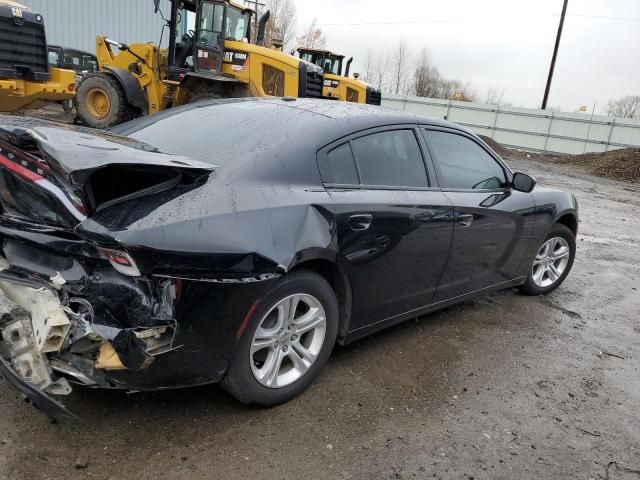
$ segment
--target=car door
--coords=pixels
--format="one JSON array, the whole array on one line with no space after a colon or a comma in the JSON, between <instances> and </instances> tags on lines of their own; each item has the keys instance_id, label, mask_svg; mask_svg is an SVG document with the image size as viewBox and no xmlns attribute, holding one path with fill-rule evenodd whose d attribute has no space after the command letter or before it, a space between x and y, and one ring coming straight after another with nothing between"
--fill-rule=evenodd
<instances>
[{"instance_id":1,"label":"car door","mask_svg":"<svg viewBox=\"0 0 640 480\"><path fill-rule=\"evenodd\" d=\"M212 1L206 0L201 3L198 9L196 19L197 27L195 41L196 54L194 58L195 68L197 72L221 72L223 67L223 61L226 24L226 3L221 1Z\"/></svg>"},{"instance_id":2,"label":"car door","mask_svg":"<svg viewBox=\"0 0 640 480\"><path fill-rule=\"evenodd\" d=\"M461 131L443 128L430 127L423 129L441 190L454 206L454 229L452 247L434 301L441 301L510 281L517 277L533 234L534 218L534 202L531 194L517 191L511 188L512 174L507 167L473 136Z\"/></svg>"},{"instance_id":3,"label":"car door","mask_svg":"<svg viewBox=\"0 0 640 480\"><path fill-rule=\"evenodd\" d=\"M352 315L350 331L359 330L429 304L433 297L445 264L453 233L451 203L442 192L430 185L426 164L423 157L426 148L419 132L412 124L366 131L330 145L319 156L319 164L325 187L332 199L336 214L339 261L350 281L352 296Z\"/></svg>"}]
</instances>

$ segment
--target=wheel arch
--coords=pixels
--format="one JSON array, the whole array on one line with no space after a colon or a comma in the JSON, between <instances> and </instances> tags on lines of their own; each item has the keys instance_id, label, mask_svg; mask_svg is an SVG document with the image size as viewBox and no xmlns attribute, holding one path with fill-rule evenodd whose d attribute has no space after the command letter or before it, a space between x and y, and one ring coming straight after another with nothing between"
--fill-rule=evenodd
<instances>
[{"instance_id":1,"label":"wheel arch","mask_svg":"<svg viewBox=\"0 0 640 480\"><path fill-rule=\"evenodd\" d=\"M148 114L148 102L143 90L138 81L130 72L119 68L108 66L104 66L101 72L105 74L110 75L118 81L124 92L128 102L132 106L141 110L144 114Z\"/></svg>"},{"instance_id":2,"label":"wheel arch","mask_svg":"<svg viewBox=\"0 0 640 480\"><path fill-rule=\"evenodd\" d=\"M293 272L303 270L311 271L323 277L329 283L337 297L339 309L339 323L337 343L344 344L347 334L352 312L352 294L350 282L347 276L342 270L337 263L325 258L315 258L306 260L296 264L290 271Z\"/></svg>"},{"instance_id":3,"label":"wheel arch","mask_svg":"<svg viewBox=\"0 0 640 480\"><path fill-rule=\"evenodd\" d=\"M554 224L561 224L567 227L573 232L574 236L577 236L578 230L578 221L577 214L571 210L563 212L555 219Z\"/></svg>"}]
</instances>

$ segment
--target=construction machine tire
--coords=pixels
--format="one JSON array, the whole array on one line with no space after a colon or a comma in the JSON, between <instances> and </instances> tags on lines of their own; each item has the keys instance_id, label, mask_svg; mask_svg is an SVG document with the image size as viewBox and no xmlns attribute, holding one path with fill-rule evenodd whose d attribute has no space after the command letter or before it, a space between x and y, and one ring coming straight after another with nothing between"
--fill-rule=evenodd
<instances>
[{"instance_id":1,"label":"construction machine tire","mask_svg":"<svg viewBox=\"0 0 640 480\"><path fill-rule=\"evenodd\" d=\"M86 75L78 86L75 101L75 105L78 117L82 124L99 129L106 129L134 118L135 110L128 102L124 90L118 81L110 75L102 72Z\"/></svg>"}]
</instances>

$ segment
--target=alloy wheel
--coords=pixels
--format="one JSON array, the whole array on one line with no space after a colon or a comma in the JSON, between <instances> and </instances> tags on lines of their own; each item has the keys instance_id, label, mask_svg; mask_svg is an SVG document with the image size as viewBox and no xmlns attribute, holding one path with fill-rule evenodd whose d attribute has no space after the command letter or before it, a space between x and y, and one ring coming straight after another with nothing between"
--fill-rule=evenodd
<instances>
[{"instance_id":1,"label":"alloy wheel","mask_svg":"<svg viewBox=\"0 0 640 480\"><path fill-rule=\"evenodd\" d=\"M303 376L313 364L320 353L324 343L327 325L325 311L321 303L310 294L295 294L286 297L276 303L262 319L252 338L250 353L251 370L256 380L261 384L269 388L279 388L292 384Z\"/></svg>"},{"instance_id":2,"label":"alloy wheel","mask_svg":"<svg viewBox=\"0 0 640 480\"><path fill-rule=\"evenodd\" d=\"M568 265L570 256L570 248L568 243L563 237L553 237L545 242L539 250L534 260L532 268L532 278L534 282L538 287L545 288L549 287L557 282L562 276Z\"/></svg>"}]
</instances>

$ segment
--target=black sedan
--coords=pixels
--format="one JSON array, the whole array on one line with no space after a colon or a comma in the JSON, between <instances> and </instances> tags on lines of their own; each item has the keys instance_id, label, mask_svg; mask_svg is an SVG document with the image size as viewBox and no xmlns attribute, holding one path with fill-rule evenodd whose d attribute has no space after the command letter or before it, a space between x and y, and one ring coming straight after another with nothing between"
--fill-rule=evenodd
<instances>
[{"instance_id":1,"label":"black sedan","mask_svg":"<svg viewBox=\"0 0 640 480\"><path fill-rule=\"evenodd\" d=\"M268 100L247 99L198 103L129 122L108 133L60 127L25 118L0 118L0 227L1 255L0 288L9 301L0 321L1 338L0 363L5 376L51 416L71 416L59 401L75 384L140 391L190 386L220 381L239 401L267 406L288 400L308 386L322 369L335 343L346 344L378 330L492 290L518 286L526 294L546 294L564 282L574 260L578 220L577 200L570 193L542 188L529 176L513 172L477 136L454 124L400 112L350 104L285 98Z\"/></svg>"}]
</instances>

